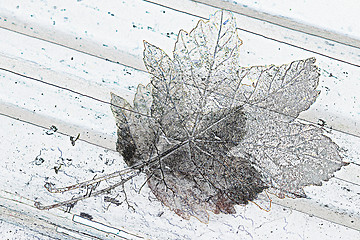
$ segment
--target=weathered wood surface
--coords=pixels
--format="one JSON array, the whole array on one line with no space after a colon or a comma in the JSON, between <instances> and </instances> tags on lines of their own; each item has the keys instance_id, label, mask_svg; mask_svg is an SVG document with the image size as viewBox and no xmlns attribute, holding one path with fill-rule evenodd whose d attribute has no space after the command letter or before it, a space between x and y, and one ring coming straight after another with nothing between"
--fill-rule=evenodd
<instances>
[{"instance_id":1,"label":"weathered wood surface","mask_svg":"<svg viewBox=\"0 0 360 240\"><path fill-rule=\"evenodd\" d=\"M345 160L352 163L336 173L336 177L318 187L309 187L305 189L309 199L273 199L274 203L270 213L261 210L253 204L237 207L238 214L230 216L212 214L209 225L202 224L195 219L184 221L159 203L146 187L139 194L135 193L145 180L144 176L134 179L127 189L129 202L135 206L135 213L124 204L118 207L111 206L107 211L101 196L88 199L77 204L70 214L58 209L39 211L33 207L34 200L49 202L71 198L69 194L50 194L42 186L48 177L60 187L92 178L125 167L121 157L114 151L116 138L115 127L109 104L110 92L114 92L131 101L137 85L148 83L150 79L142 63L143 40L149 41L171 54L178 30L183 29L190 31L199 19L207 17L217 9L189 1L161 1L156 4L146 1L109 1L100 5L95 1L62 1L53 5L38 1L35 8L30 1L24 1L20 4L9 1L0 6L0 74L1 152L3 157L1 166L1 218L19 224L23 224L54 237L62 238L60 229L73 229L82 234L80 238L96 236L102 239L117 239L117 234L107 234L72 221L72 216L85 212L92 215L96 221L148 238L193 238L210 239L251 238L258 239L269 238L352 239L360 238L360 218L359 214L360 196L360 140L359 112L360 104L358 94L360 87L360 49L284 28L237 14L238 27L249 31L238 30L244 43L241 52L243 65L279 64L315 56L321 71L321 82L319 88L322 92L315 104L300 116L301 121L317 124L320 118L326 122L329 136L341 147L345 149ZM45 128L55 125L59 129L57 133L47 136ZM68 135L76 136L80 132L80 140L72 147ZM66 163L56 175L54 168L63 158ZM33 163L40 153L45 161L40 166Z\"/></svg>"}]
</instances>

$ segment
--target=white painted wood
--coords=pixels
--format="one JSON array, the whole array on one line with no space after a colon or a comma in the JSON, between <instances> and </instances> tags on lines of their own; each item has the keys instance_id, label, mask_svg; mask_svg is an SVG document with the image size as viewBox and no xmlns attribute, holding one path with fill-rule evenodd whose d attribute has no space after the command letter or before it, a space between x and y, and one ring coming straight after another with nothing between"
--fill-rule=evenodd
<instances>
[{"instance_id":1,"label":"white painted wood","mask_svg":"<svg viewBox=\"0 0 360 240\"><path fill-rule=\"evenodd\" d=\"M360 28L356 21L360 10L360 5L358 1L354 0L347 1L329 0L314 0L310 1L302 0L292 0L294 1L278 0L269 1L263 0L244 0L240 1L232 0L192 0L195 2L206 4L212 6L230 10L252 18L255 18L278 25L313 35L319 36L327 39L346 44L359 48L360 46Z\"/></svg>"},{"instance_id":2,"label":"white painted wood","mask_svg":"<svg viewBox=\"0 0 360 240\"><path fill-rule=\"evenodd\" d=\"M40 237L44 240L50 240L52 239L42 234L39 236L39 233L32 231L28 229L17 226L7 222L3 221L0 220L0 232L1 236L5 239L21 239L36 240L40 239Z\"/></svg>"},{"instance_id":3,"label":"white painted wood","mask_svg":"<svg viewBox=\"0 0 360 240\"><path fill-rule=\"evenodd\" d=\"M68 198L72 195L55 195L47 193L42 186L46 177L62 186L91 178L97 173L106 173L125 167L117 153L105 149L114 149L116 140L115 125L109 106L109 93L113 91L131 101L137 84L150 82L149 75L143 71L142 54L144 39L162 48L170 55L179 29L191 30L199 19L189 13L205 18L215 12L215 8L189 1L171 1L159 0L165 7L145 1L109 1L100 5L95 1L62 1L54 5L44 2L23 1L19 4L6 0L0 7L0 67L5 70L0 70L0 113L15 117L46 128L54 124L63 134L75 136L80 132L80 138L86 142L78 141L73 148L68 137L56 134L48 136L40 128L1 116L1 141L0 150L5 157L4 164L0 166L3 173L1 189L9 192L0 194L4 207L4 212L17 209L31 219L48 219L39 225L60 223L66 229L74 229L106 239L115 238L72 222L70 214L62 214L60 210L38 211L31 207L36 196L48 202ZM127 210L126 206L112 207L107 212L100 197L89 199L76 205L72 213L88 212L98 221L119 229L124 228L134 233L153 238L195 238L208 239L251 238L260 239L269 238L284 239L288 237L298 238L327 239L334 238L359 239L359 232L360 226L359 215L360 193L359 167L354 163L336 173L336 177L320 187L307 187L306 191L310 199L286 200L273 199L275 203L271 212L267 213L252 205L237 208L239 213L233 216L212 215L209 225L200 224L197 220L184 221L166 209L144 188L139 196L134 190L142 184L144 177L140 177L128 186L129 200L137 205L135 213ZM244 66L274 63L280 64L299 59L316 56L322 74L320 88L322 93L316 103L299 117L315 124L319 118L325 120L328 126L341 131L332 130L329 135L345 152L346 161L359 164L360 135L358 92L360 88L360 67L333 60L337 58L357 64L360 58L360 50L293 31L236 14L239 27L322 54L317 54L247 32L238 31L244 42L241 54ZM59 159L60 152L76 161L55 174L53 167ZM41 150L47 160L45 165L36 166L32 163ZM103 159L114 160L116 165L106 166ZM163 211L161 218L156 216Z\"/></svg>"},{"instance_id":4,"label":"white painted wood","mask_svg":"<svg viewBox=\"0 0 360 240\"><path fill-rule=\"evenodd\" d=\"M231 3L235 6L239 6L252 10L258 14L262 14L266 13L270 17L281 17L285 20L289 21L290 19L291 24L306 24L308 29L309 25L318 28L318 31L330 31L334 36L328 36L339 40L345 36L353 38L353 41L360 38L360 26L357 24L358 14L360 10L360 3L356 0L339 1L337 0L314 0L310 1L302 0L292 0L294 1L278 0L269 1L263 0L244 0L240 1L234 0L194 0L200 2L208 2L214 4L221 1Z\"/></svg>"}]
</instances>

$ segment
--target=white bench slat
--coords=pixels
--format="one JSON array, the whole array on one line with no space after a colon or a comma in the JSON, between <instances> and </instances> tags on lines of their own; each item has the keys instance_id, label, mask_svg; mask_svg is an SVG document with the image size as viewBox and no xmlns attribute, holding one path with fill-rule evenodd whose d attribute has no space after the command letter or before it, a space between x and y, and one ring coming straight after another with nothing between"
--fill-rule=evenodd
<instances>
[{"instance_id":1,"label":"white bench slat","mask_svg":"<svg viewBox=\"0 0 360 240\"><path fill-rule=\"evenodd\" d=\"M356 2L351 2L335 0L326 0L328 1L318 0L307 1L299 0L294 0L290 2L285 0L275 0L271 1L261 0L245 0L241 1L231 0L192 0L192 1L205 4L211 6L227 9L250 17L258 19L288 28L314 35L327 39L346 44L360 48L360 28L356 21L360 8L360 4ZM341 2L341 9L338 7Z\"/></svg>"}]
</instances>

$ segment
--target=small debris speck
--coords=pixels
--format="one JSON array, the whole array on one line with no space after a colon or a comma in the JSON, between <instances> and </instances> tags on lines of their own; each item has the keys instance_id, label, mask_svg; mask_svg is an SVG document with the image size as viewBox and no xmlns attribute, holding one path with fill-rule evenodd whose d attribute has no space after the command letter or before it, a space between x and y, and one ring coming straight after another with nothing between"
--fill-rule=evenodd
<instances>
[{"instance_id":1,"label":"small debris speck","mask_svg":"<svg viewBox=\"0 0 360 240\"><path fill-rule=\"evenodd\" d=\"M93 218L90 214L82 212L80 213L80 217L85 218L89 220L92 220Z\"/></svg>"}]
</instances>

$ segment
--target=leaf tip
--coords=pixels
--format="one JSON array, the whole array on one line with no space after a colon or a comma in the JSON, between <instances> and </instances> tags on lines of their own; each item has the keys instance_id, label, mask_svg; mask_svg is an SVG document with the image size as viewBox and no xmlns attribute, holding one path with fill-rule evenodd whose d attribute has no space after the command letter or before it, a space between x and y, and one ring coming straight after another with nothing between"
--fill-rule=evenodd
<instances>
[{"instance_id":1,"label":"leaf tip","mask_svg":"<svg viewBox=\"0 0 360 240\"><path fill-rule=\"evenodd\" d=\"M116 93L110 92L111 100L111 104L113 104L113 102L117 97L118 99L118 95L114 94Z\"/></svg>"},{"instance_id":2,"label":"leaf tip","mask_svg":"<svg viewBox=\"0 0 360 240\"><path fill-rule=\"evenodd\" d=\"M316 58L314 57L310 57L312 58L308 58L307 61L313 63L317 62L316 61Z\"/></svg>"},{"instance_id":3,"label":"leaf tip","mask_svg":"<svg viewBox=\"0 0 360 240\"><path fill-rule=\"evenodd\" d=\"M146 56L146 54L151 54L151 52L158 49L156 46L150 43L145 40L143 40L144 48L144 56Z\"/></svg>"},{"instance_id":4,"label":"leaf tip","mask_svg":"<svg viewBox=\"0 0 360 240\"><path fill-rule=\"evenodd\" d=\"M188 32L182 29L179 31L179 36L182 37L188 36L190 34Z\"/></svg>"},{"instance_id":5,"label":"leaf tip","mask_svg":"<svg viewBox=\"0 0 360 240\"><path fill-rule=\"evenodd\" d=\"M145 40L143 40L144 50L145 53L150 47L151 49L152 44L151 44Z\"/></svg>"}]
</instances>

